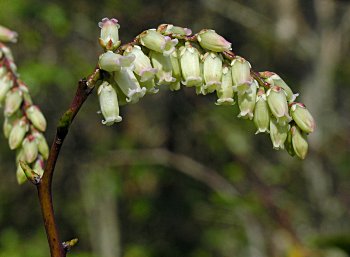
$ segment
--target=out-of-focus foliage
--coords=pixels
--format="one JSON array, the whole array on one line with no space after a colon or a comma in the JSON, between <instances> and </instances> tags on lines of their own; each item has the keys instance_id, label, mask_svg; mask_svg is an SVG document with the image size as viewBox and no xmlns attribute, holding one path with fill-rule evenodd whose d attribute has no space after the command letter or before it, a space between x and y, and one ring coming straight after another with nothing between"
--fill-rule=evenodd
<instances>
[{"instance_id":1,"label":"out-of-focus foliage","mask_svg":"<svg viewBox=\"0 0 350 257\"><path fill-rule=\"evenodd\" d=\"M280 74L295 91L301 92L302 100L315 116L318 128L310 138L310 154L304 162L290 157L287 153L273 151L268 137L261 135L253 136L255 129L249 121L237 120L238 107L217 107L214 96L197 97L193 91L186 89L172 93L166 90L154 96L146 96L139 104L120 108L124 122L112 127L105 127L99 121L97 95L90 96L75 121L59 158L54 183L55 208L63 241L78 236L79 244L73 249L72 256L87 257L143 257L178 256L201 257L222 256L287 257L308 256L341 257L349 255L350 220L349 216L350 160L349 122L350 72L349 50L350 4L346 1L317 0L313 1L277 0L260 1L208 0L184 1L143 1L139 0L65 1L12 0L0 2L0 23L19 32L19 42L12 47L23 80L30 86L33 96L48 120L47 140L52 140L57 120L72 98L78 80L92 71L96 64L100 50L98 45L99 29L96 23L104 17L116 17L121 24L120 35L122 41L126 42L145 29L164 23L171 23L190 28L195 32L203 28L212 28L233 43L233 51L250 61L256 70L271 70ZM15 180L14 153L8 151L6 140L0 136L0 173L0 256L23 256L36 257L47 256L48 250L35 190L32 185L18 187Z\"/></svg>"}]
</instances>

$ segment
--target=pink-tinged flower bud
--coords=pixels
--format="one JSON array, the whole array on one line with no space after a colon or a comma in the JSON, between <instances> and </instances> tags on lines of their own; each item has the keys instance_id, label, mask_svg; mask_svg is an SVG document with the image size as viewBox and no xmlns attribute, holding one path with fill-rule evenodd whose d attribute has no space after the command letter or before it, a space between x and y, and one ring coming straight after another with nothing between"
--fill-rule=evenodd
<instances>
[{"instance_id":1,"label":"pink-tinged flower bud","mask_svg":"<svg viewBox=\"0 0 350 257\"><path fill-rule=\"evenodd\" d=\"M277 150L282 149L284 149L284 144L287 138L289 127L290 127L289 124L281 125L276 121L278 120L273 117L271 117L270 122L270 137L273 144L273 148Z\"/></svg>"},{"instance_id":2,"label":"pink-tinged flower bud","mask_svg":"<svg viewBox=\"0 0 350 257\"><path fill-rule=\"evenodd\" d=\"M262 87L260 88L259 88L256 100L256 102L254 114L254 123L257 129L256 133L254 134L262 133L266 132L269 133L270 119L270 114L267 102L266 93L265 95L265 91Z\"/></svg>"},{"instance_id":3,"label":"pink-tinged flower bud","mask_svg":"<svg viewBox=\"0 0 350 257\"><path fill-rule=\"evenodd\" d=\"M43 158L39 155L35 162L33 166L33 171L40 176L40 178L43 176L44 172L44 162Z\"/></svg>"},{"instance_id":4,"label":"pink-tinged flower bud","mask_svg":"<svg viewBox=\"0 0 350 257\"><path fill-rule=\"evenodd\" d=\"M143 53L140 46L134 45L136 46L130 46L124 51L124 55L127 56L135 56L134 67L135 65L134 72L134 73L138 75L140 77L140 81L142 82L150 80L152 80L157 72L157 69L153 68L151 64L151 62L148 56Z\"/></svg>"},{"instance_id":5,"label":"pink-tinged flower bud","mask_svg":"<svg viewBox=\"0 0 350 257\"><path fill-rule=\"evenodd\" d=\"M19 83L19 88L21 91L23 95L24 105L24 106L28 106L33 104L28 88L22 81L18 81Z\"/></svg>"},{"instance_id":6,"label":"pink-tinged flower bud","mask_svg":"<svg viewBox=\"0 0 350 257\"><path fill-rule=\"evenodd\" d=\"M272 72L266 71L264 72L260 72L260 75L265 78L266 82L267 82L272 86L276 86L280 87L284 90L286 94L287 100L289 103L294 102L294 101L299 94L298 93L294 94L290 87L276 74Z\"/></svg>"},{"instance_id":7,"label":"pink-tinged flower bud","mask_svg":"<svg viewBox=\"0 0 350 257\"><path fill-rule=\"evenodd\" d=\"M119 39L119 31L120 25L118 24L118 20L113 18L111 19L105 18L104 17L100 23L98 24L101 29L101 34L99 40L100 45L107 50L115 51L119 46L120 46L121 42Z\"/></svg>"},{"instance_id":8,"label":"pink-tinged flower bud","mask_svg":"<svg viewBox=\"0 0 350 257\"><path fill-rule=\"evenodd\" d=\"M46 120L44 116L40 110L38 106L32 105L26 109L26 115L27 117L31 122L34 126L34 127L43 132L46 130L46 126L47 126Z\"/></svg>"},{"instance_id":9,"label":"pink-tinged flower bud","mask_svg":"<svg viewBox=\"0 0 350 257\"><path fill-rule=\"evenodd\" d=\"M222 72L222 79L221 84L218 88L217 93L218 98L216 102L217 105L232 105L234 104L234 100L233 98L234 94L232 82L231 67L227 66L224 66Z\"/></svg>"},{"instance_id":10,"label":"pink-tinged flower bud","mask_svg":"<svg viewBox=\"0 0 350 257\"><path fill-rule=\"evenodd\" d=\"M231 68L233 84L235 90L240 94L250 90L250 84L251 86L253 80L250 73L251 66L250 63L243 58L239 56L236 56L234 60L231 63Z\"/></svg>"},{"instance_id":11,"label":"pink-tinged flower bud","mask_svg":"<svg viewBox=\"0 0 350 257\"><path fill-rule=\"evenodd\" d=\"M2 44L0 46L0 50L8 61L10 61L10 63L13 63L14 61L14 59L11 51L10 48L9 48L6 46Z\"/></svg>"},{"instance_id":12,"label":"pink-tinged flower bud","mask_svg":"<svg viewBox=\"0 0 350 257\"><path fill-rule=\"evenodd\" d=\"M145 95L146 91L146 87L141 87L134 74L131 69L125 68L123 68L119 71L115 71L114 74L114 80L117 84L121 90L127 97L126 101L129 103L134 103L138 102L140 98L141 98Z\"/></svg>"},{"instance_id":13,"label":"pink-tinged flower bud","mask_svg":"<svg viewBox=\"0 0 350 257\"><path fill-rule=\"evenodd\" d=\"M239 113L238 117L246 118L250 118L248 119L252 120L254 115L254 110L256 102L256 96L258 85L257 81L254 80L251 86L251 90L246 92L242 94L238 94L238 104L240 111L240 115Z\"/></svg>"},{"instance_id":14,"label":"pink-tinged flower bud","mask_svg":"<svg viewBox=\"0 0 350 257\"><path fill-rule=\"evenodd\" d=\"M314 120L314 119L310 113L302 103L293 103L293 105L291 107L291 115L293 119L299 127L302 130L307 133L311 133L315 130L316 124Z\"/></svg>"},{"instance_id":15,"label":"pink-tinged flower bud","mask_svg":"<svg viewBox=\"0 0 350 257\"><path fill-rule=\"evenodd\" d=\"M277 120L281 125L285 125L291 121L291 117L289 115L288 102L287 104L286 94L284 90L280 87L276 86L272 86L267 92L267 101L270 108L272 114Z\"/></svg>"},{"instance_id":16,"label":"pink-tinged flower bud","mask_svg":"<svg viewBox=\"0 0 350 257\"><path fill-rule=\"evenodd\" d=\"M183 80L182 83L183 84L188 87L196 86L197 87L201 85L202 85L201 69L200 64L200 55L197 49L190 44L191 43L186 43L186 44L180 51L180 63Z\"/></svg>"},{"instance_id":17,"label":"pink-tinged flower bud","mask_svg":"<svg viewBox=\"0 0 350 257\"><path fill-rule=\"evenodd\" d=\"M100 55L98 64L100 68L101 69L110 72L118 71L123 67L131 67L135 59L135 55L131 54L127 56L123 56L119 54L116 54L111 51L108 51Z\"/></svg>"},{"instance_id":18,"label":"pink-tinged flower bud","mask_svg":"<svg viewBox=\"0 0 350 257\"><path fill-rule=\"evenodd\" d=\"M105 120L102 121L102 124L109 126L113 125L114 123L122 121L122 117L120 116L119 115L119 106L118 101L117 94L115 90L112 86L112 85L105 81L100 85L99 89L98 87L98 92L100 107L103 116L104 116Z\"/></svg>"},{"instance_id":19,"label":"pink-tinged flower bud","mask_svg":"<svg viewBox=\"0 0 350 257\"><path fill-rule=\"evenodd\" d=\"M308 151L308 144L306 138L306 136L298 127L294 126L291 129L292 139L292 143L295 154L301 159L305 159L306 156Z\"/></svg>"},{"instance_id":20,"label":"pink-tinged flower bud","mask_svg":"<svg viewBox=\"0 0 350 257\"><path fill-rule=\"evenodd\" d=\"M6 95L13 86L13 81L11 76L9 72L8 74L0 78L0 108L2 104L2 103L5 99Z\"/></svg>"},{"instance_id":21,"label":"pink-tinged flower bud","mask_svg":"<svg viewBox=\"0 0 350 257\"><path fill-rule=\"evenodd\" d=\"M175 52L175 46L177 45L178 41L177 39L172 39L168 36L164 36L158 32L154 29L149 29L140 34L140 41L142 45L150 49L159 53L161 53L166 56L169 56L174 50Z\"/></svg>"},{"instance_id":22,"label":"pink-tinged flower bud","mask_svg":"<svg viewBox=\"0 0 350 257\"><path fill-rule=\"evenodd\" d=\"M21 144L25 135L29 128L29 127L28 123L24 117L16 122L15 122L13 127L9 135L9 146L11 150L13 150L19 147Z\"/></svg>"},{"instance_id":23,"label":"pink-tinged flower bud","mask_svg":"<svg viewBox=\"0 0 350 257\"><path fill-rule=\"evenodd\" d=\"M16 112L20 107L22 103L23 99L23 95L22 91L18 88L13 88L13 89L9 91L6 95L4 111L5 116L10 116Z\"/></svg>"},{"instance_id":24,"label":"pink-tinged flower bud","mask_svg":"<svg viewBox=\"0 0 350 257\"><path fill-rule=\"evenodd\" d=\"M165 56L162 54L158 52L152 51L150 51L150 56L153 67L157 69L158 70L156 74L157 82L158 85L170 85L170 83L177 81L175 80L177 79L172 76L172 66L170 56Z\"/></svg>"},{"instance_id":25,"label":"pink-tinged flower bud","mask_svg":"<svg viewBox=\"0 0 350 257\"><path fill-rule=\"evenodd\" d=\"M172 75L175 79L175 81L169 84L169 88L171 91L175 91L180 90L181 84L180 85L181 79L181 69L179 61L179 54L177 49L170 55L170 59L172 67Z\"/></svg>"},{"instance_id":26,"label":"pink-tinged flower bud","mask_svg":"<svg viewBox=\"0 0 350 257\"><path fill-rule=\"evenodd\" d=\"M45 160L47 160L49 155L49 148L46 140L42 133L38 131L34 131L36 132L33 132L33 137L34 135L37 144L39 153L42 155Z\"/></svg>"},{"instance_id":27,"label":"pink-tinged flower bud","mask_svg":"<svg viewBox=\"0 0 350 257\"><path fill-rule=\"evenodd\" d=\"M229 50L231 50L231 43L218 34L213 30L207 29L203 29L198 33L197 38L199 43L203 48L216 52L221 52Z\"/></svg>"},{"instance_id":28,"label":"pink-tinged flower bud","mask_svg":"<svg viewBox=\"0 0 350 257\"><path fill-rule=\"evenodd\" d=\"M157 31L165 35L185 36L188 36L192 34L192 33L191 29L181 27L172 25L173 24L162 24L158 26Z\"/></svg>"},{"instance_id":29,"label":"pink-tinged flower bud","mask_svg":"<svg viewBox=\"0 0 350 257\"><path fill-rule=\"evenodd\" d=\"M7 28L0 25L0 41L7 42L9 42L16 43L17 41L18 34L15 32Z\"/></svg>"},{"instance_id":30,"label":"pink-tinged flower bud","mask_svg":"<svg viewBox=\"0 0 350 257\"><path fill-rule=\"evenodd\" d=\"M28 163L33 163L36 159L38 155L38 146L34 136L33 135L29 135L23 140L22 144L23 152L25 157L25 161Z\"/></svg>"},{"instance_id":31,"label":"pink-tinged flower bud","mask_svg":"<svg viewBox=\"0 0 350 257\"><path fill-rule=\"evenodd\" d=\"M204 89L207 93L211 93L221 86L222 74L223 69L222 66L222 57L217 54L218 53L211 52L207 52L203 57L203 77L205 82Z\"/></svg>"},{"instance_id":32,"label":"pink-tinged flower bud","mask_svg":"<svg viewBox=\"0 0 350 257\"><path fill-rule=\"evenodd\" d=\"M21 112L17 112L13 115L8 117L5 116L4 122L3 125L3 131L5 138L8 138L13 127L17 120L18 122L21 117L22 117L22 113Z\"/></svg>"}]
</instances>

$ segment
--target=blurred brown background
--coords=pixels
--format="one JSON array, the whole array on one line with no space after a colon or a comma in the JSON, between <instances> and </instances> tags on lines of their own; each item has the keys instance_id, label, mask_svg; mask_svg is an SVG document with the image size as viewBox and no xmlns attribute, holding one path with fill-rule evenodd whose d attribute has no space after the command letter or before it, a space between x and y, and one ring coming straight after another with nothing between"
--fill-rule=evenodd
<instances>
[{"instance_id":1,"label":"blurred brown background","mask_svg":"<svg viewBox=\"0 0 350 257\"><path fill-rule=\"evenodd\" d=\"M233 43L233 51L250 61L256 71L270 70L279 74L295 91L300 93L299 101L304 102L315 118L318 126L316 132L309 137L310 151L306 161L291 158L285 151L275 152L267 135L254 135L255 129L251 121L237 119L237 106L227 107L215 106L215 95L198 96L189 88L174 93L164 89L156 95L147 95L140 103L120 108L123 122L113 127L106 127L101 124L96 93L89 98L74 123L60 156L54 181L55 208L63 241L77 236L80 240L70 255L80 257L249 257L304 257L308 256L335 257L349 256L350 250L350 157L350 121L349 117L350 105L350 1L313 0L255 0L237 1L229 0L159 1L125 0L77 1L0 0L0 23L20 33L19 42L11 46L23 80L29 85L35 101L46 115L49 125L46 135L50 142L53 138L56 122L70 102L79 79L92 71L101 52L97 42L99 31L97 24L103 17L116 17L121 24L120 35L122 41L127 42L145 29L154 28L163 22L191 28L195 33L203 28L212 28ZM15 153L9 151L5 138L0 135L0 257L48 257L48 249L34 187L28 184L17 186L15 175Z\"/></svg>"}]
</instances>

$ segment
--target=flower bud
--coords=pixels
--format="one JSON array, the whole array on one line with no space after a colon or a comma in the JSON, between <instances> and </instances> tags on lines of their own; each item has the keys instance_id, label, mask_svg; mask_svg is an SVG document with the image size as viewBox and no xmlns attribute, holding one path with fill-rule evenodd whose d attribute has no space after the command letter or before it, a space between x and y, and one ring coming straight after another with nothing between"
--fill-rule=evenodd
<instances>
[{"instance_id":1,"label":"flower bud","mask_svg":"<svg viewBox=\"0 0 350 257\"><path fill-rule=\"evenodd\" d=\"M119 71L114 72L114 79L115 81L118 85L121 90L127 97L126 101L129 103L134 103L138 102L140 98L141 98L145 95L146 91L146 87L141 87L134 74L131 69L125 68L123 68Z\"/></svg>"},{"instance_id":2,"label":"flower bud","mask_svg":"<svg viewBox=\"0 0 350 257\"><path fill-rule=\"evenodd\" d=\"M117 71L121 69L121 67L130 67L133 63L135 59L135 55L131 54L127 56L123 56L119 54L116 54L111 51L107 51L99 56L99 60L98 64L100 68L100 69L104 70L108 72L112 72Z\"/></svg>"},{"instance_id":3,"label":"flower bud","mask_svg":"<svg viewBox=\"0 0 350 257\"><path fill-rule=\"evenodd\" d=\"M17 183L20 185L21 185L27 181L27 178L25 173L20 164L18 162L16 172Z\"/></svg>"},{"instance_id":4,"label":"flower bud","mask_svg":"<svg viewBox=\"0 0 350 257\"><path fill-rule=\"evenodd\" d=\"M9 146L11 150L13 150L20 146L22 142L25 135L29 128L27 120L23 117L22 119L16 122L15 123L9 135Z\"/></svg>"},{"instance_id":5,"label":"flower bud","mask_svg":"<svg viewBox=\"0 0 350 257\"><path fill-rule=\"evenodd\" d=\"M21 112L17 112L13 115L8 117L6 115L5 117L3 125L3 131L5 138L8 138L13 127L15 122L19 120L20 117L22 117L22 113Z\"/></svg>"},{"instance_id":6,"label":"flower bud","mask_svg":"<svg viewBox=\"0 0 350 257\"><path fill-rule=\"evenodd\" d=\"M286 150L292 157L295 156L295 153L292 142L292 136L291 129L289 129L286 141L285 140L284 146Z\"/></svg>"},{"instance_id":7,"label":"flower bud","mask_svg":"<svg viewBox=\"0 0 350 257\"><path fill-rule=\"evenodd\" d=\"M254 80L251 86L251 90L249 91L247 91L242 94L238 94L238 105L240 109L240 114L237 116L239 117L253 119L254 114L254 110L256 102L256 94L258 86L258 85L257 81Z\"/></svg>"},{"instance_id":8,"label":"flower bud","mask_svg":"<svg viewBox=\"0 0 350 257\"><path fill-rule=\"evenodd\" d=\"M172 25L173 24L162 24L158 26L157 31L165 35L169 35L184 36L188 36L192 34L192 33L191 29L181 27Z\"/></svg>"},{"instance_id":9,"label":"flower bud","mask_svg":"<svg viewBox=\"0 0 350 257\"><path fill-rule=\"evenodd\" d=\"M103 116L104 116L105 120L102 121L102 124L109 126L114 124L114 123L122 121L122 117L120 116L119 115L119 106L118 101L117 94L115 90L112 86L112 85L105 81L100 85L99 89L98 87L98 92L100 107Z\"/></svg>"},{"instance_id":10,"label":"flower bud","mask_svg":"<svg viewBox=\"0 0 350 257\"><path fill-rule=\"evenodd\" d=\"M286 94L284 90L281 88L277 86L272 86L267 92L267 101L270 108L271 112L277 119L278 123L282 124L280 125L285 125L285 124L290 122L291 121L291 117L290 117L288 112L289 112L288 106L286 98Z\"/></svg>"},{"instance_id":11,"label":"flower bud","mask_svg":"<svg viewBox=\"0 0 350 257\"><path fill-rule=\"evenodd\" d=\"M15 32L7 28L0 25L0 41L7 42L9 42L16 43L17 41L18 34Z\"/></svg>"},{"instance_id":12,"label":"flower bud","mask_svg":"<svg viewBox=\"0 0 350 257\"><path fill-rule=\"evenodd\" d=\"M224 68L223 66L222 76L222 80L221 84L218 88L217 93L218 98L216 102L217 105L233 105L234 103L233 95L234 95L232 83L231 67L225 66Z\"/></svg>"},{"instance_id":13,"label":"flower bud","mask_svg":"<svg viewBox=\"0 0 350 257\"><path fill-rule=\"evenodd\" d=\"M29 135L23 140L22 144L23 152L25 157L25 161L28 163L31 163L35 161L38 155L38 146L34 136L33 135Z\"/></svg>"},{"instance_id":14,"label":"flower bud","mask_svg":"<svg viewBox=\"0 0 350 257\"><path fill-rule=\"evenodd\" d=\"M306 139L306 135L301 131L300 130L297 126L293 126L291 129L292 139L292 143L295 154L301 159L305 159L306 156L308 151L308 144Z\"/></svg>"},{"instance_id":15,"label":"flower bud","mask_svg":"<svg viewBox=\"0 0 350 257\"><path fill-rule=\"evenodd\" d=\"M280 87L285 91L287 100L289 103L294 102L294 101L299 94L298 93L294 94L293 93L290 87L276 74L272 72L266 71L260 73L262 77L266 78L265 80L272 86L276 86Z\"/></svg>"},{"instance_id":16,"label":"flower bud","mask_svg":"<svg viewBox=\"0 0 350 257\"><path fill-rule=\"evenodd\" d=\"M34 127L43 132L46 130L46 126L47 126L46 120L44 116L40 110L38 106L32 105L26 109L26 115L27 117L31 122L34 126Z\"/></svg>"},{"instance_id":17,"label":"flower bud","mask_svg":"<svg viewBox=\"0 0 350 257\"><path fill-rule=\"evenodd\" d=\"M270 137L273 144L273 148L277 150L282 149L284 149L284 142L286 141L288 133L289 127L290 127L289 124L281 125L278 123L276 118L272 117L271 116L270 123Z\"/></svg>"},{"instance_id":18,"label":"flower bud","mask_svg":"<svg viewBox=\"0 0 350 257\"><path fill-rule=\"evenodd\" d=\"M265 132L269 133L270 119L270 114L267 102L267 100L265 92L263 88L259 88L258 94L257 95L255 108L254 115L254 123L257 129L256 134Z\"/></svg>"},{"instance_id":19,"label":"flower bud","mask_svg":"<svg viewBox=\"0 0 350 257\"><path fill-rule=\"evenodd\" d=\"M198 50L189 43L185 43L187 44L180 50L180 62L181 66L182 76L184 80L182 83L183 84L188 87L196 86L197 87L201 85L202 81L199 54Z\"/></svg>"},{"instance_id":20,"label":"flower bud","mask_svg":"<svg viewBox=\"0 0 350 257\"><path fill-rule=\"evenodd\" d=\"M312 133L314 130L316 126L315 122L311 114L310 113L302 103L294 103L291 108L291 115L294 120L301 130L307 133Z\"/></svg>"},{"instance_id":21,"label":"flower bud","mask_svg":"<svg viewBox=\"0 0 350 257\"><path fill-rule=\"evenodd\" d=\"M231 69L234 88L239 94L250 90L250 86L253 80L250 73L251 66L250 63L243 58L239 56L236 56L234 60L231 63L232 68Z\"/></svg>"},{"instance_id":22,"label":"flower bud","mask_svg":"<svg viewBox=\"0 0 350 257\"><path fill-rule=\"evenodd\" d=\"M22 81L18 81L19 83L19 88L21 91L23 95L24 105L24 106L28 106L33 104L28 88Z\"/></svg>"},{"instance_id":23,"label":"flower bud","mask_svg":"<svg viewBox=\"0 0 350 257\"><path fill-rule=\"evenodd\" d=\"M153 67L157 69L158 70L156 74L157 82L158 85L170 85L170 83L177 81L175 80L177 79L172 76L172 66L170 56L165 56L162 54L158 52L152 51L150 51L150 56Z\"/></svg>"},{"instance_id":24,"label":"flower bud","mask_svg":"<svg viewBox=\"0 0 350 257\"><path fill-rule=\"evenodd\" d=\"M7 93L6 95L4 111L5 116L10 116L16 112L20 107L22 103L23 99L23 94L21 90L17 87L18 88L14 88Z\"/></svg>"},{"instance_id":25,"label":"flower bud","mask_svg":"<svg viewBox=\"0 0 350 257\"><path fill-rule=\"evenodd\" d=\"M140 41L142 45L150 49L159 53L161 53L165 56L169 56L174 50L175 52L175 46L177 45L178 41L177 39L172 39L168 36L164 36L158 32L154 29L149 29L140 34Z\"/></svg>"},{"instance_id":26,"label":"flower bud","mask_svg":"<svg viewBox=\"0 0 350 257\"><path fill-rule=\"evenodd\" d=\"M13 81L9 72L8 74L0 78L0 107L6 96L6 95L12 87L13 85Z\"/></svg>"},{"instance_id":27,"label":"flower bud","mask_svg":"<svg viewBox=\"0 0 350 257\"><path fill-rule=\"evenodd\" d=\"M34 135L37 144L39 153L42 155L45 160L47 160L49 155L49 148L47 142L45 138L41 132L36 131L34 132L33 133L33 137Z\"/></svg>"},{"instance_id":28,"label":"flower bud","mask_svg":"<svg viewBox=\"0 0 350 257\"><path fill-rule=\"evenodd\" d=\"M43 175L44 171L44 162L43 158L39 155L33 166L33 171L40 176L40 179Z\"/></svg>"},{"instance_id":29,"label":"flower bud","mask_svg":"<svg viewBox=\"0 0 350 257\"><path fill-rule=\"evenodd\" d=\"M218 34L213 30L207 29L203 29L198 33L197 38L199 43L203 48L216 52L221 52L229 50L231 50L231 43Z\"/></svg>"},{"instance_id":30,"label":"flower bud","mask_svg":"<svg viewBox=\"0 0 350 257\"><path fill-rule=\"evenodd\" d=\"M159 89L155 87L157 86L156 85L154 79L149 80L142 82L140 81L140 77L136 75L137 78L140 84L141 88L146 88L146 93L153 94L154 94L158 93Z\"/></svg>"},{"instance_id":31,"label":"flower bud","mask_svg":"<svg viewBox=\"0 0 350 257\"><path fill-rule=\"evenodd\" d=\"M150 80L154 78L156 73L157 73L157 69L153 68L151 64L151 62L148 56L143 53L140 46L134 45L136 46L130 46L124 51L124 55L127 56L135 56L134 67L135 65L134 73L138 75L140 77L140 81L142 82Z\"/></svg>"},{"instance_id":32,"label":"flower bud","mask_svg":"<svg viewBox=\"0 0 350 257\"><path fill-rule=\"evenodd\" d=\"M101 29L101 32L99 40L100 45L107 50L115 51L119 46L120 46L121 42L119 39L119 31L120 25L118 24L118 20L114 18L110 19L106 18L103 18L102 21L98 24Z\"/></svg>"},{"instance_id":33,"label":"flower bud","mask_svg":"<svg viewBox=\"0 0 350 257\"><path fill-rule=\"evenodd\" d=\"M212 52L208 52L204 55L203 60L203 77L205 82L204 89L207 93L211 93L215 91L216 89L220 87L221 83L222 75L222 58L216 53Z\"/></svg>"},{"instance_id":34,"label":"flower bud","mask_svg":"<svg viewBox=\"0 0 350 257\"><path fill-rule=\"evenodd\" d=\"M8 61L10 62L10 67L14 61L14 59L11 51L10 48L6 47L6 46L1 44L0 46L0 50Z\"/></svg>"}]
</instances>

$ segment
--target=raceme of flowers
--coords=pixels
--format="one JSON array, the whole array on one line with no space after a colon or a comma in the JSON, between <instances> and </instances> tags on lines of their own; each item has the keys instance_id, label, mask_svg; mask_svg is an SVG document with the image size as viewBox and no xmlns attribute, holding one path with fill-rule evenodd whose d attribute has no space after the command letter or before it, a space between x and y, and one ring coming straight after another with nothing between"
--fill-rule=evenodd
<instances>
[{"instance_id":1,"label":"raceme of flowers","mask_svg":"<svg viewBox=\"0 0 350 257\"><path fill-rule=\"evenodd\" d=\"M242 57L234 55L231 51L231 43L211 29L204 29L193 35L190 29L162 23L157 29L149 29L137 36L133 42L123 45L119 39L119 25L116 19L103 18L99 25L101 31L99 42L105 52L100 55L98 64L100 69L105 71L104 78L97 91L99 98L101 112L104 118L101 122L108 126L123 120L119 112L119 105L138 102L146 94L156 94L161 86L168 87L171 91L179 90L182 86L195 88L197 94L205 95L216 92L218 98L216 102L217 105L233 105L237 101L240 111L238 117L249 119L253 121L257 129L256 133L266 133L270 135L274 149L286 149L290 155L305 159L308 150L307 135L315 130L315 121L303 103L294 102L297 96L280 76L268 71L258 73L252 70L250 63Z\"/></svg>"},{"instance_id":2,"label":"raceme of flowers","mask_svg":"<svg viewBox=\"0 0 350 257\"><path fill-rule=\"evenodd\" d=\"M49 149L46 140L43 134L46 129L46 121L38 106L34 105L29 92L28 88L24 82L20 80L12 54L9 48L3 43L12 42L16 42L17 38L17 33L10 30L0 25L0 106L4 111L3 133L8 140L9 148L16 151L17 177L18 184L24 183L27 179L25 173L22 168L24 166L29 168L31 172L34 172L37 178L42 177L44 170L44 160L48 159Z\"/></svg>"}]
</instances>

